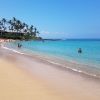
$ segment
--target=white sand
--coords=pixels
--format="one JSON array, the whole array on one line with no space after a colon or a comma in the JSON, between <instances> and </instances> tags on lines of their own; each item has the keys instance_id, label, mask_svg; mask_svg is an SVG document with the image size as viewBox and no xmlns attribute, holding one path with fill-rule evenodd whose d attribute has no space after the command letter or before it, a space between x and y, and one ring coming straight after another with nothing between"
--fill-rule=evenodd
<instances>
[{"instance_id":1,"label":"white sand","mask_svg":"<svg viewBox=\"0 0 100 100\"><path fill-rule=\"evenodd\" d=\"M14 53L10 52L12 51L1 50L2 56L0 62L0 100L100 100L100 82L95 82L95 80L84 76L81 76L72 72L66 71L60 69L55 66L48 64L37 59L30 58L26 56L21 55Z\"/></svg>"}]
</instances>

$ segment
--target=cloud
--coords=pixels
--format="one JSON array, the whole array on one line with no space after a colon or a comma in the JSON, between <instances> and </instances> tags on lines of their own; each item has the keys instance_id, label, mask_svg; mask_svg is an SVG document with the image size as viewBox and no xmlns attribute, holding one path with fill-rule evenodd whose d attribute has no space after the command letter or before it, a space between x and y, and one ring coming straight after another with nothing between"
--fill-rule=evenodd
<instances>
[{"instance_id":1,"label":"cloud","mask_svg":"<svg viewBox=\"0 0 100 100\"><path fill-rule=\"evenodd\" d=\"M64 34L64 32L54 32L44 31L39 32L42 34Z\"/></svg>"},{"instance_id":2,"label":"cloud","mask_svg":"<svg viewBox=\"0 0 100 100\"><path fill-rule=\"evenodd\" d=\"M46 34L50 34L50 32L48 31L42 31L39 33Z\"/></svg>"},{"instance_id":3,"label":"cloud","mask_svg":"<svg viewBox=\"0 0 100 100\"><path fill-rule=\"evenodd\" d=\"M41 37L46 38L53 38L51 39L55 38L53 39L58 38L60 38L65 39L63 38L69 37L69 33L61 32L59 32L55 31L57 32L44 31L40 31L41 34L40 35Z\"/></svg>"}]
</instances>

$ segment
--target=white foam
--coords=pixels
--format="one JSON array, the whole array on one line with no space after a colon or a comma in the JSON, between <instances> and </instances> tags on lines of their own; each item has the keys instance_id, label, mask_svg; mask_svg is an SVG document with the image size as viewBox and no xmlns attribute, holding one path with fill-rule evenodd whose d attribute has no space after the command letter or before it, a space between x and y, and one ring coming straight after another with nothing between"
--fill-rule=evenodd
<instances>
[{"instance_id":1,"label":"white foam","mask_svg":"<svg viewBox=\"0 0 100 100\"><path fill-rule=\"evenodd\" d=\"M87 75L96 77L100 78L100 77L95 74L91 74L84 71L73 68L66 66L56 62L49 60L48 60L45 58L39 56L39 59L44 60L52 64L60 66L64 68L66 68L72 70L72 71L82 73ZM20 52L16 50L5 47L2 45L2 48L12 51L19 54L23 55L25 53Z\"/></svg>"},{"instance_id":2,"label":"white foam","mask_svg":"<svg viewBox=\"0 0 100 100\"><path fill-rule=\"evenodd\" d=\"M69 69L75 72L82 73L86 75L87 75L95 77L100 78L100 77L95 74L91 74L87 72L73 68L63 65L60 64L50 60L45 59L41 57L40 59L44 60L43 59L46 61L55 65L61 66L61 67Z\"/></svg>"},{"instance_id":3,"label":"white foam","mask_svg":"<svg viewBox=\"0 0 100 100\"><path fill-rule=\"evenodd\" d=\"M2 48L12 51L19 54L25 54L16 50L12 49L2 46Z\"/></svg>"}]
</instances>

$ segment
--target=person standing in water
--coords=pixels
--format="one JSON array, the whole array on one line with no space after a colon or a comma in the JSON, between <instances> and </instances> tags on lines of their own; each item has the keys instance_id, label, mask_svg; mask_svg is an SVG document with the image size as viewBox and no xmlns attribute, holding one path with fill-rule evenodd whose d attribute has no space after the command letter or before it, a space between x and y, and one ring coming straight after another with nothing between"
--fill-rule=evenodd
<instances>
[{"instance_id":1,"label":"person standing in water","mask_svg":"<svg viewBox=\"0 0 100 100\"><path fill-rule=\"evenodd\" d=\"M78 50L78 53L82 53L82 49L80 47Z\"/></svg>"},{"instance_id":2,"label":"person standing in water","mask_svg":"<svg viewBox=\"0 0 100 100\"><path fill-rule=\"evenodd\" d=\"M22 46L19 42L18 44L18 48L21 48Z\"/></svg>"}]
</instances>

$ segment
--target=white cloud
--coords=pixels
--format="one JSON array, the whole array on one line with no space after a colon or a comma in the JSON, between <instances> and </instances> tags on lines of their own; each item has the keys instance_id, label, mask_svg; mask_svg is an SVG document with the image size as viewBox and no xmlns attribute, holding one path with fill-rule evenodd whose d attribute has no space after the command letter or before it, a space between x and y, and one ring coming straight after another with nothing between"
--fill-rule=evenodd
<instances>
[{"instance_id":1,"label":"white cloud","mask_svg":"<svg viewBox=\"0 0 100 100\"><path fill-rule=\"evenodd\" d=\"M50 32L46 31L42 31L39 33L44 34L50 34Z\"/></svg>"},{"instance_id":2,"label":"white cloud","mask_svg":"<svg viewBox=\"0 0 100 100\"><path fill-rule=\"evenodd\" d=\"M58 31L54 32L52 32L45 30L47 31L40 31L41 34L40 35L41 37L46 38L53 38L51 39L55 38L53 39L58 38L63 38L61 39L68 37L69 37L69 33L61 32L56 32Z\"/></svg>"},{"instance_id":3,"label":"white cloud","mask_svg":"<svg viewBox=\"0 0 100 100\"><path fill-rule=\"evenodd\" d=\"M64 34L64 32L54 32L44 31L39 32L42 34Z\"/></svg>"}]
</instances>

